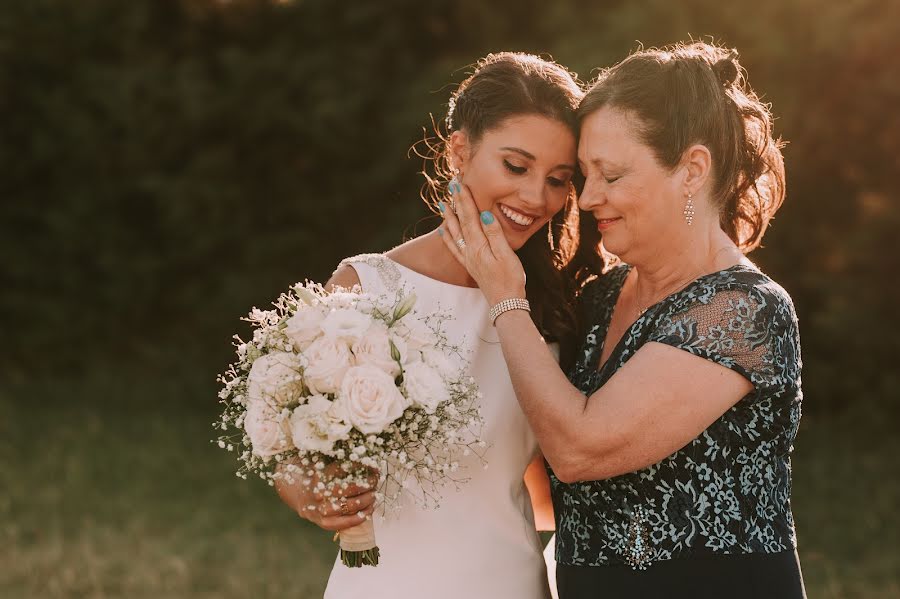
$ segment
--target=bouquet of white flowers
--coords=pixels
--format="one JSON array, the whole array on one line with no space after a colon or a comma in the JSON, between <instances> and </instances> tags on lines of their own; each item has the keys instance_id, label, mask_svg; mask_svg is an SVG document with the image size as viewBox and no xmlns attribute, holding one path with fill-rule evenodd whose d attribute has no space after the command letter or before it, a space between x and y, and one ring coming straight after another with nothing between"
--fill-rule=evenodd
<instances>
[{"instance_id":1,"label":"bouquet of white flowers","mask_svg":"<svg viewBox=\"0 0 900 599\"><path fill-rule=\"evenodd\" d=\"M225 409L215 427L225 433L216 440L220 447L239 453L239 477L255 473L272 485L279 477L312 476L323 471L338 472L338 485L362 484L376 471L379 479L376 497L384 509L398 506L401 494L407 492L423 505L437 504L439 486L449 481L459 484L457 453L477 452L485 444L479 439L482 421L477 405L480 394L459 351L448 342L441 328L448 315L434 314L419 316L414 312L415 296L375 297L356 288L328 293L319 284L298 284L278 298L270 310L253 309L246 319L254 326L253 339L245 343L236 335L237 360L220 379L224 386L219 395ZM377 565L379 552L371 519L340 533L341 557L347 566ZM317 489L329 498L330 490L320 478Z\"/></svg>"}]
</instances>

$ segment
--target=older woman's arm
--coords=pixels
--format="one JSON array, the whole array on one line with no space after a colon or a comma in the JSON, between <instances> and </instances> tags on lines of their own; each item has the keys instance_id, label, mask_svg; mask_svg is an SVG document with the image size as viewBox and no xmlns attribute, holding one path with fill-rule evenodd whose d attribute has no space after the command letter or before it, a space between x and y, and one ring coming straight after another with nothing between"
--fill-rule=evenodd
<instances>
[{"instance_id":1,"label":"older woman's arm","mask_svg":"<svg viewBox=\"0 0 900 599\"><path fill-rule=\"evenodd\" d=\"M534 430L545 457L559 479L564 482L602 479L637 470L658 462L687 444L748 393L753 385L741 374L705 359L660 343L650 343L643 347L593 395L587 397L569 382L548 351L529 315L521 310L501 314L496 324L514 388L521 405Z\"/></svg>"},{"instance_id":2,"label":"older woman's arm","mask_svg":"<svg viewBox=\"0 0 900 599\"><path fill-rule=\"evenodd\" d=\"M750 381L738 372L676 348L659 343L647 343L595 393L588 398L571 384L552 356L528 313L517 310L504 313L495 322L516 395L556 476L564 482L609 478L654 464L687 444L753 389ZM489 213L479 215L467 189L456 198L459 217L445 210L444 239L449 250L463 263L478 283L491 306L508 297L525 297L525 276L516 254L511 250L499 225ZM463 253L454 242L461 237L467 242Z\"/></svg>"}]
</instances>

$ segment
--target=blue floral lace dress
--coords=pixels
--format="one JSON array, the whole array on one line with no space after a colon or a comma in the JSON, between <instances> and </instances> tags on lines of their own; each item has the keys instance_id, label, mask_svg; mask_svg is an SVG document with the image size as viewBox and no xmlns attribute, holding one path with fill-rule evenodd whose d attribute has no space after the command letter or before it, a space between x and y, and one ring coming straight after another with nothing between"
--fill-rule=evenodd
<instances>
[{"instance_id":1,"label":"blue floral lace dress","mask_svg":"<svg viewBox=\"0 0 900 599\"><path fill-rule=\"evenodd\" d=\"M587 396L595 392L647 342L662 343L712 361L740 373L753 383L754 389L685 447L648 468L603 480L564 484L550 472L557 527L558 586L561 597L741 597L792 598L805 596L796 553L796 539L790 501L791 479L790 455L799 424L801 399L800 350L797 320L790 297L781 287L752 266L739 265L703 276L650 308L627 330L602 367L598 367L612 313L630 266L619 266L588 284L582 297L582 312L589 326L580 357L569 378Z\"/></svg>"}]
</instances>

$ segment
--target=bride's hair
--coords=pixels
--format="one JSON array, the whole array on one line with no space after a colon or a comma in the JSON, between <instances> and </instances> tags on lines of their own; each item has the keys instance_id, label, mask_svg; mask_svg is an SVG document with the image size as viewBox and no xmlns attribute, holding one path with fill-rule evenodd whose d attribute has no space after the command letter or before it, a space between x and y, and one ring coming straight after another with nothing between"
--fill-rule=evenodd
<instances>
[{"instance_id":1,"label":"bride's hair","mask_svg":"<svg viewBox=\"0 0 900 599\"><path fill-rule=\"evenodd\" d=\"M465 131L471 143L477 144L484 134L510 118L525 115L541 115L563 123L578 137L577 109L583 95L575 76L557 63L530 54L504 52L491 54L478 61L472 74L464 80L450 98L448 113L442 123L433 123L434 133L413 148L424 160L422 198L437 215L437 203L446 200L447 185L452 176L446 144L449 135L458 130ZM547 340L560 343L561 363L566 368L573 362L578 338L575 298L583 280L592 272L601 273L603 263L593 247L579 250L579 214L576 190L572 184L564 208L517 251L528 280L527 292L535 324Z\"/></svg>"}]
</instances>

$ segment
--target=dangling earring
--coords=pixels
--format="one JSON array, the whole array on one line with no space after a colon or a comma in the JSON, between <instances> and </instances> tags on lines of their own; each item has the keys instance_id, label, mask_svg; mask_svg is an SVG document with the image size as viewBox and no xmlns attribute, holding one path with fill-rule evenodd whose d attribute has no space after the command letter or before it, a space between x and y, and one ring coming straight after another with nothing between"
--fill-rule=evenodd
<instances>
[{"instance_id":1,"label":"dangling earring","mask_svg":"<svg viewBox=\"0 0 900 599\"><path fill-rule=\"evenodd\" d=\"M695 212L692 193L688 192L688 199L683 212L686 221L689 226L693 224L692 223Z\"/></svg>"},{"instance_id":2,"label":"dangling earring","mask_svg":"<svg viewBox=\"0 0 900 599\"><path fill-rule=\"evenodd\" d=\"M450 195L450 208L452 212L456 213L455 204L455 198L461 191L461 185L459 181L460 169L458 168L453 168L453 177L448 184L448 191Z\"/></svg>"}]
</instances>

